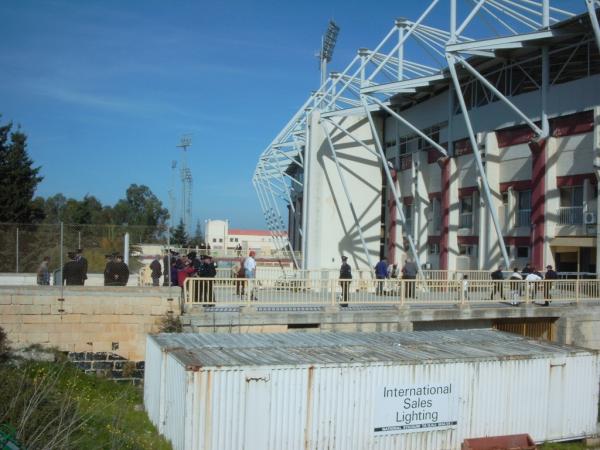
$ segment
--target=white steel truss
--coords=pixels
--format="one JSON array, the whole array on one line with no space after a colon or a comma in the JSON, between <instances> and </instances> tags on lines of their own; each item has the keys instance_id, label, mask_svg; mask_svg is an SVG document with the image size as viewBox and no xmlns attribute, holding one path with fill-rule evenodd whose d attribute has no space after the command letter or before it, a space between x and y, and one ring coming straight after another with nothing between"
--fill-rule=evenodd
<instances>
[{"instance_id":1,"label":"white steel truss","mask_svg":"<svg viewBox=\"0 0 600 450\"><path fill-rule=\"evenodd\" d=\"M452 156L452 117L459 113L463 116L479 176L482 193L497 235L500 252L507 267L509 262L496 210L492 205L491 192L469 111L471 106L464 91L477 82L483 89L483 102L500 101L515 113L516 118L530 127L540 141L546 139L549 132L547 108L548 87L561 76L579 47L587 42L586 38L577 43L565 44L564 48L573 50L561 69L550 79L550 43L569 34L557 25L576 14L550 4L550 0L467 0L467 8L459 8L455 0L432 0L417 20L397 19L393 27L373 50L362 48L342 72L333 72L317 92L313 93L260 156L253 178L262 209L274 239L293 250L277 202L288 204L293 216L302 218L302 225L299 230L303 243L302 249L305 256L308 236L304 233L310 208L307 204L310 174L307 155L310 151L307 122L311 112L318 110L321 118L320 124L324 131L353 216L358 229L366 260L372 266L358 218L340 168L332 135L334 131L348 137L362 149L377 156L387 179L387 185L396 203L397 214L414 260L421 266L412 236L404 232L406 219L372 115L375 111L387 114L426 142L443 157ZM456 105L451 94L448 121L448 150L421 129L410 122L396 106L404 99L443 83L456 94ZM500 70L484 71L471 62L472 58L491 59L519 49L539 49L539 55L532 58L540 60L539 77L517 63L506 63ZM533 84L541 96L540 125L511 101L511 96L516 94L522 84ZM376 148L368 145L343 126L342 118L351 115L367 116ZM600 28L597 17L600 0L585 0L595 37L600 48ZM426 24L430 17L444 6L450 8L444 11L450 17L447 31ZM499 85L504 72L523 72L521 84L502 89ZM406 56L409 44L420 49L419 60L409 60ZM295 197L302 197L302 211L296 211Z\"/></svg>"}]
</instances>

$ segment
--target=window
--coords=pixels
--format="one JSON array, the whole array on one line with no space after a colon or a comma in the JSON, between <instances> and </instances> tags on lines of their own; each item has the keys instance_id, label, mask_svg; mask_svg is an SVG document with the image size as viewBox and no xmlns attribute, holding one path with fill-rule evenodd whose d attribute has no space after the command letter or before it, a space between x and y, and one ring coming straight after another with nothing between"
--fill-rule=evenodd
<instances>
[{"instance_id":1,"label":"window","mask_svg":"<svg viewBox=\"0 0 600 450\"><path fill-rule=\"evenodd\" d=\"M579 225L583 223L583 186L574 186L568 187L560 188L559 224L564 225Z\"/></svg>"},{"instance_id":2,"label":"window","mask_svg":"<svg viewBox=\"0 0 600 450\"><path fill-rule=\"evenodd\" d=\"M473 204L473 199L471 195L465 196L460 199L460 213L459 228L472 228Z\"/></svg>"},{"instance_id":3,"label":"window","mask_svg":"<svg viewBox=\"0 0 600 450\"><path fill-rule=\"evenodd\" d=\"M431 243L428 245L429 249L429 253L432 254L439 254L440 252L440 247L439 243Z\"/></svg>"},{"instance_id":4,"label":"window","mask_svg":"<svg viewBox=\"0 0 600 450\"><path fill-rule=\"evenodd\" d=\"M412 234L412 205L408 204L404 204L404 210L406 233Z\"/></svg>"},{"instance_id":5,"label":"window","mask_svg":"<svg viewBox=\"0 0 600 450\"><path fill-rule=\"evenodd\" d=\"M524 191L518 191L518 207L517 222L517 226L522 227L529 227L531 223L531 190L526 190Z\"/></svg>"},{"instance_id":6,"label":"window","mask_svg":"<svg viewBox=\"0 0 600 450\"><path fill-rule=\"evenodd\" d=\"M465 245L459 244L458 249L459 247L459 255L464 256L471 256L475 254L474 246L472 245Z\"/></svg>"},{"instance_id":7,"label":"window","mask_svg":"<svg viewBox=\"0 0 600 450\"><path fill-rule=\"evenodd\" d=\"M504 221L504 226L508 228L509 222L509 205L508 192L503 192L502 195L502 213L500 218Z\"/></svg>"},{"instance_id":8,"label":"window","mask_svg":"<svg viewBox=\"0 0 600 450\"><path fill-rule=\"evenodd\" d=\"M215 239L214 237L212 240L213 243L216 243L217 241L216 237Z\"/></svg>"},{"instance_id":9,"label":"window","mask_svg":"<svg viewBox=\"0 0 600 450\"><path fill-rule=\"evenodd\" d=\"M441 207L440 200L437 198L433 198L432 201L431 205L432 209L432 216L433 230L439 232L441 229Z\"/></svg>"},{"instance_id":10,"label":"window","mask_svg":"<svg viewBox=\"0 0 600 450\"><path fill-rule=\"evenodd\" d=\"M530 249L526 246L521 246L517 247L517 253L516 257L519 258L529 258Z\"/></svg>"},{"instance_id":11,"label":"window","mask_svg":"<svg viewBox=\"0 0 600 450\"><path fill-rule=\"evenodd\" d=\"M222 243L223 241L223 239L221 238L219 238L219 242Z\"/></svg>"}]
</instances>

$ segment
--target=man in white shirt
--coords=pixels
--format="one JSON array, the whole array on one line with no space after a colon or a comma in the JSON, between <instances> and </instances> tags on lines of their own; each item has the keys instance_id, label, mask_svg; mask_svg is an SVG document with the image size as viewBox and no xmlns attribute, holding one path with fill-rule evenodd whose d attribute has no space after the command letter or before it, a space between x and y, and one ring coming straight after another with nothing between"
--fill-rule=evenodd
<instances>
[{"instance_id":1,"label":"man in white shirt","mask_svg":"<svg viewBox=\"0 0 600 450\"><path fill-rule=\"evenodd\" d=\"M246 292L250 293L251 300L257 300L254 289L254 283L253 279L255 278L256 272L256 262L254 258L255 256L255 251L250 251L249 256L245 259L244 264L244 268L245 278L248 279L248 284Z\"/></svg>"}]
</instances>

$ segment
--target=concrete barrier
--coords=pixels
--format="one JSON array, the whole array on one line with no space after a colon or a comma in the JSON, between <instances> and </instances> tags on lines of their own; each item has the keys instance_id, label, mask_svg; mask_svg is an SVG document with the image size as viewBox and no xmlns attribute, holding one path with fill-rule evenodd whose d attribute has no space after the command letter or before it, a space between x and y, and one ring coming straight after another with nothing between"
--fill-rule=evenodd
<instances>
[{"instance_id":1,"label":"concrete barrier","mask_svg":"<svg viewBox=\"0 0 600 450\"><path fill-rule=\"evenodd\" d=\"M122 287L65 287L62 299L59 287L46 286L16 287L0 287L0 325L6 332L13 348L22 348L32 344L38 344L49 347L57 347L60 351L77 352L112 352L131 360L143 360L145 351L145 335L151 332L157 332L161 321L169 314L180 315L179 289Z\"/></svg>"}]
</instances>

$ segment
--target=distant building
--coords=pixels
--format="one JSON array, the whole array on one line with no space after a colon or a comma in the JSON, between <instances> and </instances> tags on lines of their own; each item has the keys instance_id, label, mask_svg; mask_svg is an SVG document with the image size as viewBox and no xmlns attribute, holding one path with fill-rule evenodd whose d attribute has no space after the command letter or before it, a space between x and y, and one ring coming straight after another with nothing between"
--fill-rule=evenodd
<instances>
[{"instance_id":1,"label":"distant building","mask_svg":"<svg viewBox=\"0 0 600 450\"><path fill-rule=\"evenodd\" d=\"M229 228L229 220L212 220L210 219L206 221L205 230L205 242L210 245L212 249L235 249L239 244L245 250L251 249L266 252L278 249L270 231L266 230L240 229Z\"/></svg>"}]
</instances>

